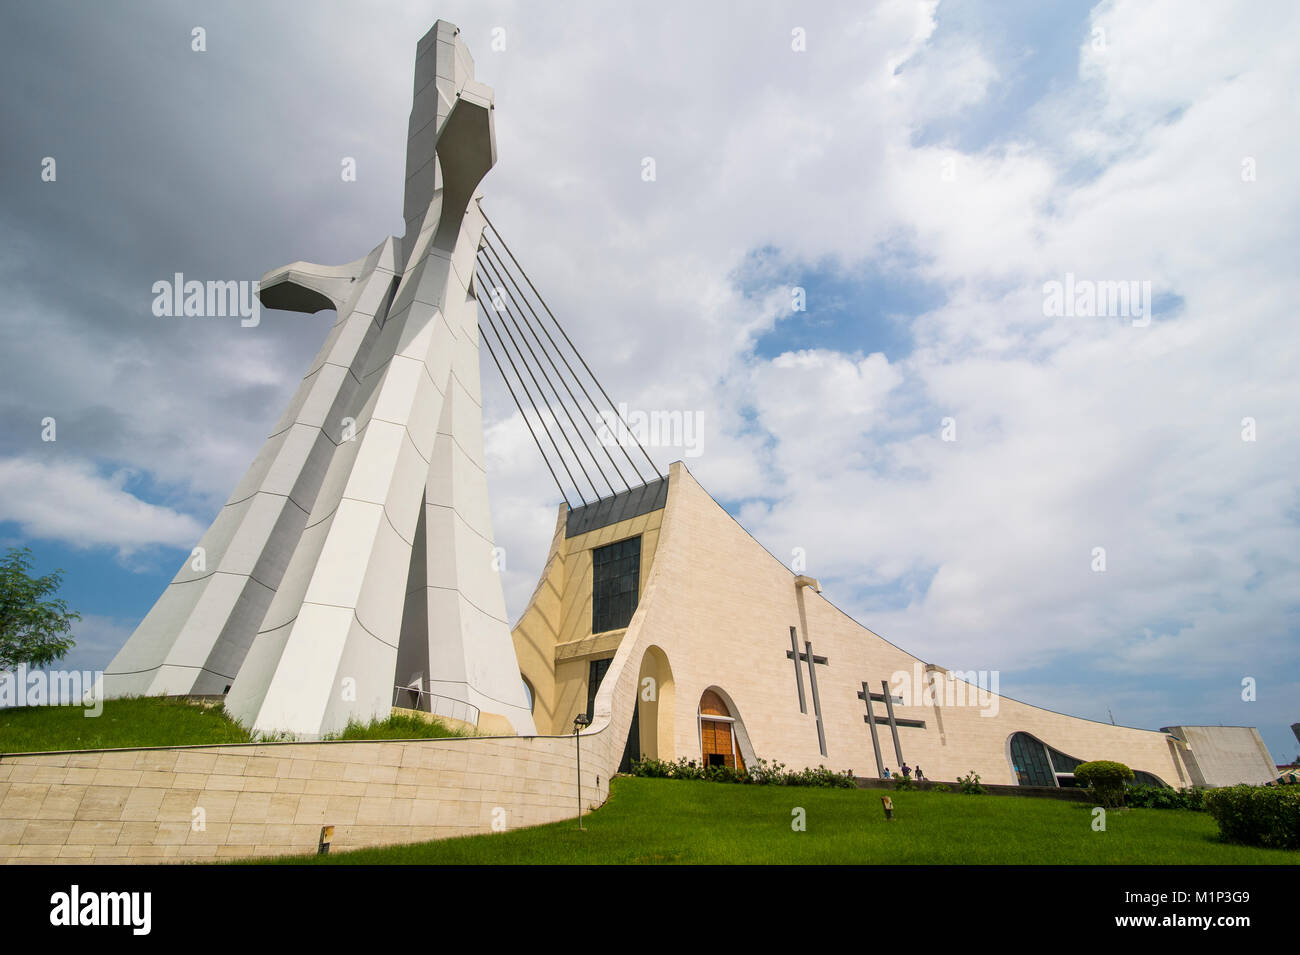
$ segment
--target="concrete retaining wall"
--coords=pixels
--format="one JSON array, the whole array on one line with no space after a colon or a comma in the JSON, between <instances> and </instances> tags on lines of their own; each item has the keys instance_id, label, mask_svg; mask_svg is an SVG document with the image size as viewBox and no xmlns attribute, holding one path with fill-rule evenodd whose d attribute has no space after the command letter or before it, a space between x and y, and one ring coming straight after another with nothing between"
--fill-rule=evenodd
<instances>
[{"instance_id":1,"label":"concrete retaining wall","mask_svg":"<svg viewBox=\"0 0 1300 955\"><path fill-rule=\"evenodd\" d=\"M88 751L0 756L0 861L7 863L52 862L162 862L315 852L322 825L336 826L331 850L413 842L493 831L495 819L512 829L575 817L577 810L575 743L572 736L479 738L405 741L282 743ZM591 808L608 796L610 752L604 725L599 725L583 736L583 802Z\"/></svg>"}]
</instances>

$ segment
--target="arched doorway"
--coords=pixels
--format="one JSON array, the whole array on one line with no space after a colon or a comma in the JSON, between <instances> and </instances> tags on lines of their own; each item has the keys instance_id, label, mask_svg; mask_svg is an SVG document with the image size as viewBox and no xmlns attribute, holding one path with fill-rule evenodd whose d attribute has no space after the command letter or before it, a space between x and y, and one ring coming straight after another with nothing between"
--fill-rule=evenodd
<instances>
[{"instance_id":1,"label":"arched doorway","mask_svg":"<svg viewBox=\"0 0 1300 955\"><path fill-rule=\"evenodd\" d=\"M720 694L711 689L705 691L701 698L698 715L703 766L723 766L744 771L745 765L735 724L736 720Z\"/></svg>"},{"instance_id":2,"label":"arched doorway","mask_svg":"<svg viewBox=\"0 0 1300 955\"><path fill-rule=\"evenodd\" d=\"M673 739L674 683L671 669L666 654L657 646L650 646L643 656L639 673L636 706L640 753L642 757L671 761L674 757Z\"/></svg>"}]
</instances>

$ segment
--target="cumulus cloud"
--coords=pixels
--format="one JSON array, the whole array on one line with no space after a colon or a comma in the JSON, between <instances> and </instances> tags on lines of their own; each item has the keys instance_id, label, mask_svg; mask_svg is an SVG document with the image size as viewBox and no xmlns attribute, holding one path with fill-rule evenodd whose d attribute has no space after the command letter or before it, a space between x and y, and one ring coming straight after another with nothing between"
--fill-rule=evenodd
<instances>
[{"instance_id":1,"label":"cumulus cloud","mask_svg":"<svg viewBox=\"0 0 1300 955\"><path fill-rule=\"evenodd\" d=\"M124 489L130 474L124 470L103 476L87 463L78 460L40 461L29 458L0 458L0 520L13 521L30 537L64 542L77 547L108 546L127 556L136 549L158 545L190 549L202 534L205 526L190 515L144 501Z\"/></svg>"}]
</instances>

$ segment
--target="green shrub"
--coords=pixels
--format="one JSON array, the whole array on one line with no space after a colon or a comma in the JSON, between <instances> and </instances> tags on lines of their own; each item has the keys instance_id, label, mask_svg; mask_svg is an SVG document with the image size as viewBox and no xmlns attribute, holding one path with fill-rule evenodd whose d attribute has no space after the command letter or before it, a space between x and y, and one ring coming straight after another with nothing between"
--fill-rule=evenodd
<instances>
[{"instance_id":1,"label":"green shrub","mask_svg":"<svg viewBox=\"0 0 1300 955\"><path fill-rule=\"evenodd\" d=\"M1136 785L1128 788L1125 794L1125 805L1136 808L1179 809L1204 810L1203 800L1204 790L1195 788L1178 790L1168 787Z\"/></svg>"},{"instance_id":2,"label":"green shrub","mask_svg":"<svg viewBox=\"0 0 1300 955\"><path fill-rule=\"evenodd\" d=\"M669 778L672 774L673 764L666 761L647 757L632 760L632 775L651 778Z\"/></svg>"},{"instance_id":3,"label":"green shrub","mask_svg":"<svg viewBox=\"0 0 1300 955\"><path fill-rule=\"evenodd\" d=\"M632 760L631 774L635 776L654 778L689 779L720 778L716 771L727 767L706 767L693 760L689 761L683 757L674 762L646 757ZM741 781L737 779L728 779L725 781ZM729 770L733 775L737 775L734 770Z\"/></svg>"},{"instance_id":4,"label":"green shrub","mask_svg":"<svg viewBox=\"0 0 1300 955\"><path fill-rule=\"evenodd\" d=\"M839 774L821 765L815 769L807 768L801 771L786 771L785 764L758 759L747 771L725 766L708 766L681 757L675 763L649 758L632 760L632 775L642 777L680 779L745 784L799 786L827 788L854 788L856 781L851 770Z\"/></svg>"},{"instance_id":5,"label":"green shrub","mask_svg":"<svg viewBox=\"0 0 1300 955\"><path fill-rule=\"evenodd\" d=\"M1300 849L1300 787L1238 785L1204 792L1205 807L1218 824L1222 836L1224 840L1270 848Z\"/></svg>"},{"instance_id":6,"label":"green shrub","mask_svg":"<svg viewBox=\"0 0 1300 955\"><path fill-rule=\"evenodd\" d=\"M679 779L699 779L703 778L703 766L698 764L693 760L686 760L685 757L680 757L674 765L670 778Z\"/></svg>"},{"instance_id":7,"label":"green shrub","mask_svg":"<svg viewBox=\"0 0 1300 955\"><path fill-rule=\"evenodd\" d=\"M1088 786L1105 807L1118 807L1124 805L1125 791L1125 784L1133 780L1135 773L1127 766L1118 762L1106 760L1084 762L1075 768L1074 775L1077 780Z\"/></svg>"},{"instance_id":8,"label":"green shrub","mask_svg":"<svg viewBox=\"0 0 1300 955\"><path fill-rule=\"evenodd\" d=\"M910 791L918 788L910 777L900 775L893 778L894 786L894 790Z\"/></svg>"},{"instance_id":9,"label":"green shrub","mask_svg":"<svg viewBox=\"0 0 1300 955\"><path fill-rule=\"evenodd\" d=\"M1180 800L1176 791L1165 787L1157 787L1142 784L1129 787L1125 794L1125 804L1133 808L1180 808L1177 804Z\"/></svg>"},{"instance_id":10,"label":"green shrub","mask_svg":"<svg viewBox=\"0 0 1300 955\"><path fill-rule=\"evenodd\" d=\"M702 779L715 782L742 783L748 781L747 773L725 765L719 766L704 766L702 772Z\"/></svg>"},{"instance_id":11,"label":"green shrub","mask_svg":"<svg viewBox=\"0 0 1300 955\"><path fill-rule=\"evenodd\" d=\"M851 769L839 773L820 767L819 783L830 788L843 788L852 789L857 787L855 775Z\"/></svg>"},{"instance_id":12,"label":"green shrub","mask_svg":"<svg viewBox=\"0 0 1300 955\"><path fill-rule=\"evenodd\" d=\"M752 783L762 785L780 785L785 776L785 764L778 762L769 762L761 758L748 768L748 774Z\"/></svg>"},{"instance_id":13,"label":"green shrub","mask_svg":"<svg viewBox=\"0 0 1300 955\"><path fill-rule=\"evenodd\" d=\"M973 771L972 771L965 776L959 777L958 781L960 792L969 795L980 795L986 792L980 783L981 777Z\"/></svg>"},{"instance_id":14,"label":"green shrub","mask_svg":"<svg viewBox=\"0 0 1300 955\"><path fill-rule=\"evenodd\" d=\"M857 785L851 770L840 773L827 769L823 764L814 769L806 768L799 772L788 773L784 782L785 785L825 788L853 788Z\"/></svg>"},{"instance_id":15,"label":"green shrub","mask_svg":"<svg viewBox=\"0 0 1300 955\"><path fill-rule=\"evenodd\" d=\"M947 793L951 792L951 787L943 783L937 783L929 787L929 791L934 792Z\"/></svg>"}]
</instances>

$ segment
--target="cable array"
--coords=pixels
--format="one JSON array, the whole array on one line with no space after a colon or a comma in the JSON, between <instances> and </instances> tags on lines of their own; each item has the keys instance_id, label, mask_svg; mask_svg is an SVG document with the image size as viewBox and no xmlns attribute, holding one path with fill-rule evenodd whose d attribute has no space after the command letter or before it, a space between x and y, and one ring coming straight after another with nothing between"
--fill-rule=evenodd
<instances>
[{"instance_id":1,"label":"cable array","mask_svg":"<svg viewBox=\"0 0 1300 955\"><path fill-rule=\"evenodd\" d=\"M628 491L664 477L643 446L627 425L595 375L489 218L476 259L475 293L480 307L479 332L562 496L571 508L570 489L582 505ZM652 475L648 479L628 449L629 437ZM483 289L492 291L485 302ZM604 400L593 398L592 389Z\"/></svg>"}]
</instances>

